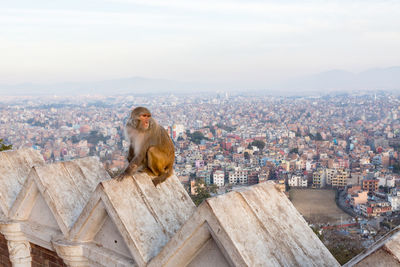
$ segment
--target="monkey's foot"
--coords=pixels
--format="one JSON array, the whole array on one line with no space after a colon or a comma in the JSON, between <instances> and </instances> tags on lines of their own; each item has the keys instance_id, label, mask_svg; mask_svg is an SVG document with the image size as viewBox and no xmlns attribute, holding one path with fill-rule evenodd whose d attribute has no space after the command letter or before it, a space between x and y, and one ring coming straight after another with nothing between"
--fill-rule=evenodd
<instances>
[{"instance_id":1,"label":"monkey's foot","mask_svg":"<svg viewBox=\"0 0 400 267\"><path fill-rule=\"evenodd\" d=\"M122 174L120 174L117 176L113 178L116 179L118 181L122 181L125 177L126 176L123 172Z\"/></svg>"}]
</instances>

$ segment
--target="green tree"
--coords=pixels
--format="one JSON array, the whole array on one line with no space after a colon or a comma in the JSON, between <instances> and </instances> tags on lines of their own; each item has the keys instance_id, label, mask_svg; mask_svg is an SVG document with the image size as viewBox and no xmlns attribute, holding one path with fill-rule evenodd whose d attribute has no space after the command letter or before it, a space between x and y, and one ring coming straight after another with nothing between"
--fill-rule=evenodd
<instances>
[{"instance_id":1,"label":"green tree","mask_svg":"<svg viewBox=\"0 0 400 267\"><path fill-rule=\"evenodd\" d=\"M194 195L190 195L192 199L192 200L196 206L199 206L203 201L204 200L210 197L211 197L210 192L210 190L204 182L203 180L197 180L195 184L195 190L196 194Z\"/></svg>"},{"instance_id":2,"label":"green tree","mask_svg":"<svg viewBox=\"0 0 400 267\"><path fill-rule=\"evenodd\" d=\"M217 127L222 129L228 132L232 132L235 128L225 125L219 123L218 125L217 123Z\"/></svg>"},{"instance_id":3,"label":"green tree","mask_svg":"<svg viewBox=\"0 0 400 267\"><path fill-rule=\"evenodd\" d=\"M10 150L12 149L12 145L8 145L4 144L4 140L2 139L0 139L0 151Z\"/></svg>"},{"instance_id":4,"label":"green tree","mask_svg":"<svg viewBox=\"0 0 400 267\"><path fill-rule=\"evenodd\" d=\"M208 138L206 138L200 131L196 131L192 134L188 133L187 134L191 141L195 143L196 144L200 144L201 140L205 139L208 140Z\"/></svg>"},{"instance_id":5,"label":"green tree","mask_svg":"<svg viewBox=\"0 0 400 267\"><path fill-rule=\"evenodd\" d=\"M74 144L79 143L79 138L75 135L74 134L71 138L72 143Z\"/></svg>"},{"instance_id":6,"label":"green tree","mask_svg":"<svg viewBox=\"0 0 400 267\"><path fill-rule=\"evenodd\" d=\"M396 173L400 173L400 164L399 163L395 163L392 167L393 167L393 172Z\"/></svg>"},{"instance_id":7,"label":"green tree","mask_svg":"<svg viewBox=\"0 0 400 267\"><path fill-rule=\"evenodd\" d=\"M201 139L199 140L204 139L204 137L203 133L199 131L195 131L192 136L194 139Z\"/></svg>"},{"instance_id":8,"label":"green tree","mask_svg":"<svg viewBox=\"0 0 400 267\"><path fill-rule=\"evenodd\" d=\"M211 133L214 135L216 134L216 133L215 129L213 125L208 125L210 126L206 126L205 128L209 128Z\"/></svg>"},{"instance_id":9,"label":"green tree","mask_svg":"<svg viewBox=\"0 0 400 267\"><path fill-rule=\"evenodd\" d=\"M215 194L217 193L218 186L215 184L211 184L207 186L209 192Z\"/></svg>"},{"instance_id":10,"label":"green tree","mask_svg":"<svg viewBox=\"0 0 400 267\"><path fill-rule=\"evenodd\" d=\"M250 144L253 146L259 147L258 148L259 150L263 150L263 149L265 146L265 142L264 142L260 140L255 140Z\"/></svg>"},{"instance_id":11,"label":"green tree","mask_svg":"<svg viewBox=\"0 0 400 267\"><path fill-rule=\"evenodd\" d=\"M330 243L326 246L331 253L341 265L345 264L347 262L363 251L363 249L360 244L345 240L345 241L340 240L340 241Z\"/></svg>"},{"instance_id":12,"label":"green tree","mask_svg":"<svg viewBox=\"0 0 400 267\"><path fill-rule=\"evenodd\" d=\"M313 231L318 237L322 242L324 240L323 235L320 230L322 230L317 226L315 227L311 227L311 228Z\"/></svg>"},{"instance_id":13,"label":"green tree","mask_svg":"<svg viewBox=\"0 0 400 267\"><path fill-rule=\"evenodd\" d=\"M96 144L100 141L106 142L106 138L103 136L104 135L98 132L99 131L92 130L86 138L87 142L91 144Z\"/></svg>"}]
</instances>

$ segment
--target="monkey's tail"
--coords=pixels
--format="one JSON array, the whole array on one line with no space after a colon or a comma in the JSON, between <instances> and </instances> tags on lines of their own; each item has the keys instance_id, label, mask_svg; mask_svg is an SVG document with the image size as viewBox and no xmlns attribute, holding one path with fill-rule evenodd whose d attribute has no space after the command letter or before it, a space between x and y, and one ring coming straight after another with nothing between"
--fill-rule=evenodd
<instances>
[{"instance_id":1,"label":"monkey's tail","mask_svg":"<svg viewBox=\"0 0 400 267\"><path fill-rule=\"evenodd\" d=\"M152 180L154 185L155 186L156 186L161 183L163 182L169 177L173 174L173 169L172 167L168 167L166 171L167 172L162 173L161 175L157 177Z\"/></svg>"}]
</instances>

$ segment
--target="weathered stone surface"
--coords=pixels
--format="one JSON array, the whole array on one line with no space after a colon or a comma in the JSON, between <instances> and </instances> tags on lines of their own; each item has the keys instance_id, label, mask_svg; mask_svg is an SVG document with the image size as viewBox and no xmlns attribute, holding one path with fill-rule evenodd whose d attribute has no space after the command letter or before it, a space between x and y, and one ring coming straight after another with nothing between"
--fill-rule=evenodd
<instances>
[{"instance_id":1,"label":"weathered stone surface","mask_svg":"<svg viewBox=\"0 0 400 267\"><path fill-rule=\"evenodd\" d=\"M44 164L43 158L38 151L31 149L21 149L19 150L13 150L0 152L0 212L4 220L8 218L9 212L23 185L32 167Z\"/></svg>"},{"instance_id":2,"label":"weathered stone surface","mask_svg":"<svg viewBox=\"0 0 400 267\"><path fill-rule=\"evenodd\" d=\"M400 266L400 227L397 227L385 236L370 247L355 257L343 266Z\"/></svg>"},{"instance_id":3,"label":"weathered stone surface","mask_svg":"<svg viewBox=\"0 0 400 267\"><path fill-rule=\"evenodd\" d=\"M195 262L197 254L212 238L221 252L213 257L225 257L220 261L235 266L340 266L322 243L315 235L306 222L283 193L279 192L273 183L263 183L238 191L206 200L180 230L154 259L150 262L149 266L183 266L187 265L198 266ZM210 256L209 260L214 262L218 260ZM202 258L207 259L203 252Z\"/></svg>"},{"instance_id":4,"label":"weathered stone surface","mask_svg":"<svg viewBox=\"0 0 400 267\"><path fill-rule=\"evenodd\" d=\"M144 266L150 259L156 255L169 240L195 211L195 206L185 190L175 175L169 178L163 183L155 187L152 182L150 177L145 173L138 173L131 177L126 178L122 181L111 180L102 182L96 190L70 234L70 239L76 241L83 240L87 242L92 241L103 226L107 216L110 216L112 220L121 234L134 260L138 266ZM109 239L113 240L116 235L110 236ZM103 237L100 239L104 240L107 238ZM102 235L108 235L103 232ZM92 225L89 229L88 225ZM110 234L113 230L109 230ZM103 208L106 212L102 211Z\"/></svg>"},{"instance_id":5,"label":"weathered stone surface","mask_svg":"<svg viewBox=\"0 0 400 267\"><path fill-rule=\"evenodd\" d=\"M10 260L14 266L25 267L30 267L31 265L32 258L30 254L31 249L30 244L21 230L20 224L16 223L11 223L9 224L0 224L0 232L4 235L7 240L7 245L9 253Z\"/></svg>"},{"instance_id":6,"label":"weathered stone surface","mask_svg":"<svg viewBox=\"0 0 400 267\"><path fill-rule=\"evenodd\" d=\"M133 259L122 256L114 251L107 249L92 243L87 243L82 246L83 248L84 256L89 259L89 265L98 267L101 266L110 267L108 266L123 267L136 267L137 265L133 260Z\"/></svg>"},{"instance_id":7,"label":"weathered stone surface","mask_svg":"<svg viewBox=\"0 0 400 267\"><path fill-rule=\"evenodd\" d=\"M53 218L41 218L39 214L32 214L32 212L36 212L40 213L40 210L32 210L35 206L36 202L42 198L50 210L64 235L67 235L73 224L81 213L96 187L100 182L111 178L96 157L88 157L67 162L63 162L33 167L22 189L10 214L13 219L18 220L26 220L30 217L37 217L43 222L36 222L46 225L48 220Z\"/></svg>"},{"instance_id":8,"label":"weathered stone surface","mask_svg":"<svg viewBox=\"0 0 400 267\"><path fill-rule=\"evenodd\" d=\"M37 159L36 151L25 150L8 154L0 153L0 195L1 211L10 223L15 223L25 240L52 250L56 250L70 266L256 266L338 266L337 262L314 234L307 224L283 193L279 192L273 183L266 183L250 187L221 196L208 199L197 210L178 178L174 175L155 188L147 173L138 173L119 182L111 179L97 158L85 158L66 162L44 165L41 157ZM394 239L386 244L385 253L397 257L398 241ZM18 170L10 171L7 166L15 163ZM3 221L3 229L7 225ZM9 181L13 176L15 181ZM20 248L22 243L16 243Z\"/></svg>"},{"instance_id":9,"label":"weathered stone surface","mask_svg":"<svg viewBox=\"0 0 400 267\"><path fill-rule=\"evenodd\" d=\"M55 249L57 253L69 267L90 267L88 258L84 256L84 252L83 247L78 244L73 244L66 242L60 241L56 240L58 241L53 241L53 246Z\"/></svg>"}]
</instances>

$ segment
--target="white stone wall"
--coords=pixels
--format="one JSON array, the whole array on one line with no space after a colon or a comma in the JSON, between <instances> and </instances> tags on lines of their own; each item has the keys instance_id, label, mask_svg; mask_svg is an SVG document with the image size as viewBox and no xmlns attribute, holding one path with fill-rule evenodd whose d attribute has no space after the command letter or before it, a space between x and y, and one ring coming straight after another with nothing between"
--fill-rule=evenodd
<instances>
[{"instance_id":1,"label":"white stone wall","mask_svg":"<svg viewBox=\"0 0 400 267\"><path fill-rule=\"evenodd\" d=\"M321 242L314 234L302 217L283 193L279 191L274 183L267 182L206 200L197 209L175 174L156 187L147 173L138 173L119 181L111 179L97 158L85 158L68 162L64 162L31 167L30 172L18 172L13 176L0 173L0 183L8 185L0 188L3 195L9 191L16 192L16 199L9 205L0 197L2 216L0 223L0 231L8 241L8 248L13 266L31 266L30 243L56 252L67 266L211 266L340 266ZM19 158L14 162L0 161L0 168L20 168L19 164L27 164ZM247 170L236 170L236 177L242 183L247 183ZM23 183L10 183L10 179L20 179ZM304 179L300 178L300 184L304 184ZM280 239L274 238L279 234Z\"/></svg>"}]
</instances>

